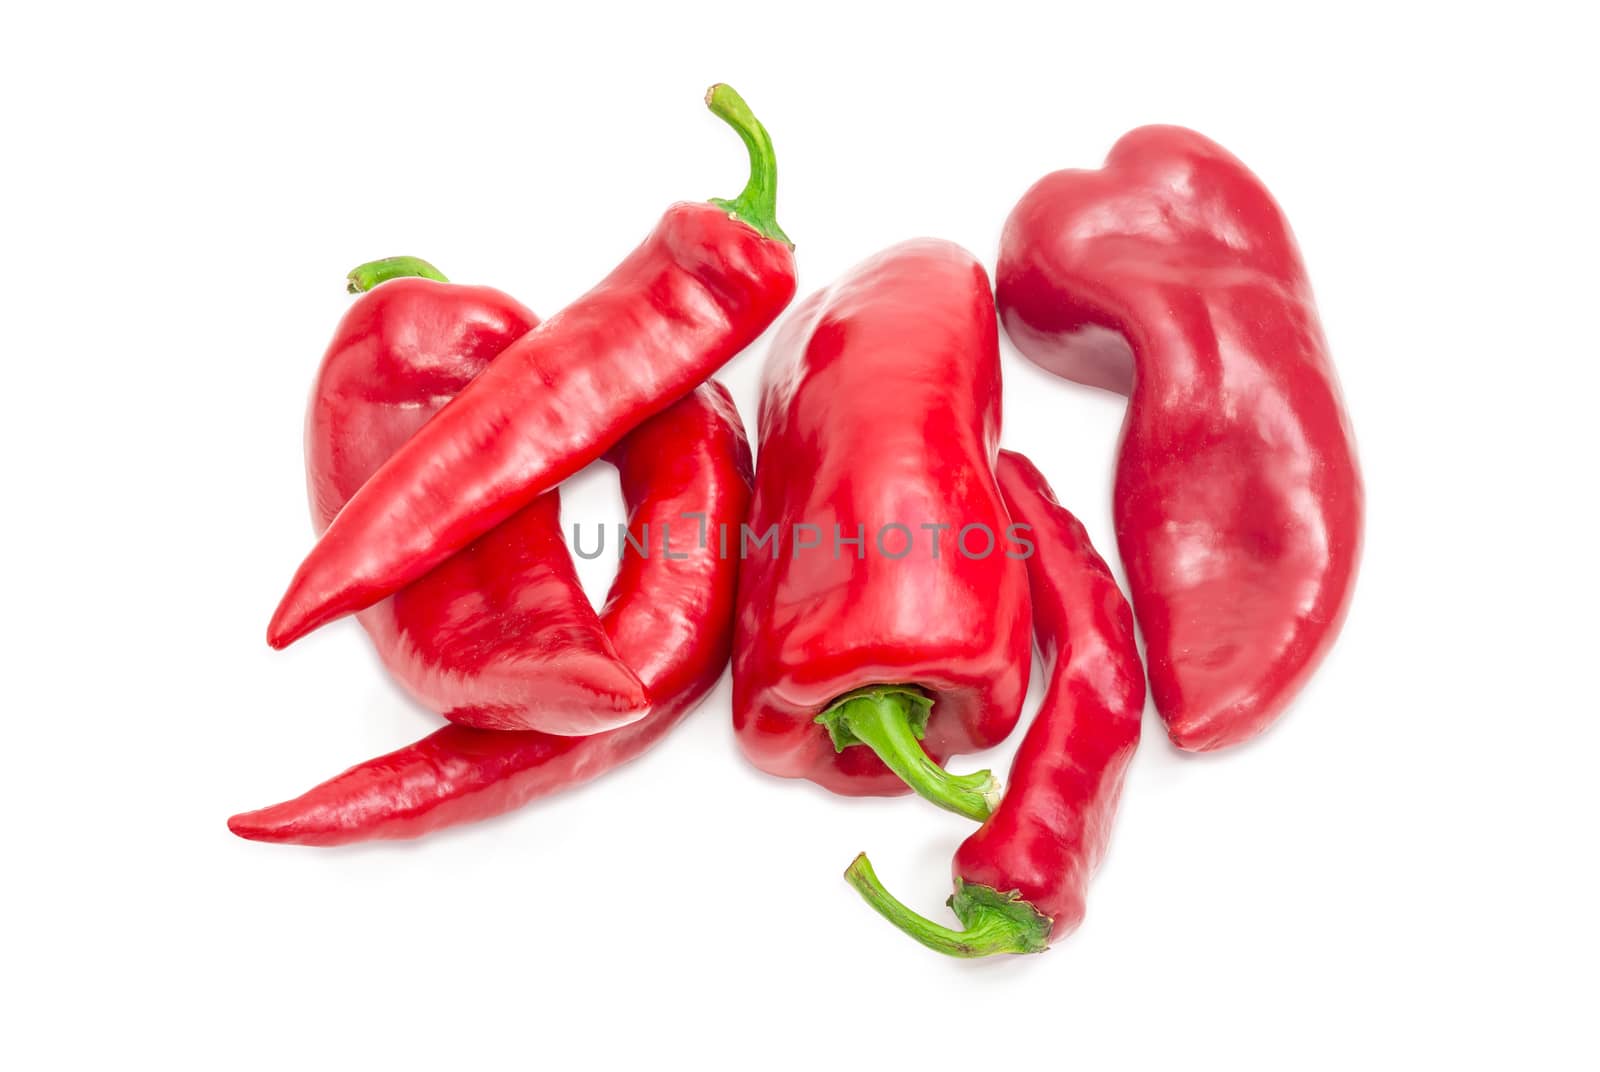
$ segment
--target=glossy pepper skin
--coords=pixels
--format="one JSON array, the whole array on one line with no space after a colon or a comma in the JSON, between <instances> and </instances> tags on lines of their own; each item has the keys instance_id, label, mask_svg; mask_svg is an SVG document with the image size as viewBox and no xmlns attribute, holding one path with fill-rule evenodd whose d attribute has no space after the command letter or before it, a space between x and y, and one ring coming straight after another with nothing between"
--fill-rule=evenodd
<instances>
[{"instance_id":1,"label":"glossy pepper skin","mask_svg":"<svg viewBox=\"0 0 1600 1072\"><path fill-rule=\"evenodd\" d=\"M1280 714L1331 647L1351 602L1362 537L1364 499L1354 440L1301 257L1283 213L1260 181L1221 147L1190 130L1155 125L1123 136L1099 171L1060 171L1043 178L1023 196L1004 227L997 276L999 309L1007 332L1026 357L1055 374L1131 396L1116 469L1114 507L1119 546L1146 646L1151 693L1176 745L1197 752L1237 744L1261 732Z\"/></svg>"},{"instance_id":2,"label":"glossy pepper skin","mask_svg":"<svg viewBox=\"0 0 1600 1072\"><path fill-rule=\"evenodd\" d=\"M532 800L594 778L642 753L675 726L716 683L728 659L737 575L736 554L722 554L720 532L737 530L750 501L751 460L741 421L725 389L711 381L636 429L606 455L619 471L630 531L640 540L648 531L648 556L628 545L600 619L616 652L647 687L651 707L647 717L618 729L581 737L448 726L411 745L356 766L292 800L229 819L230 830L242 837L262 841L328 846L378 839L414 838L445 827L495 816ZM684 517L703 513L707 540L701 541L700 521Z\"/></svg>"},{"instance_id":3,"label":"glossy pepper skin","mask_svg":"<svg viewBox=\"0 0 1600 1072\"><path fill-rule=\"evenodd\" d=\"M1013 521L1027 525L1034 552L1028 560L1035 639L1049 681L1042 703L1014 759L1003 800L988 821L960 845L954 860L955 893L949 902L966 929L960 932L941 927L913 913L882 888L864 854L853 863L846 877L875 908L931 949L957 956L1039 952L1077 928L1084 916L1088 882L1103 855L1125 775L1139 738L1146 689L1130 607L1077 519L1058 504L1045 478L1024 456L1002 450L998 476Z\"/></svg>"},{"instance_id":4,"label":"glossy pepper skin","mask_svg":"<svg viewBox=\"0 0 1600 1072\"><path fill-rule=\"evenodd\" d=\"M390 673L420 702L454 722L490 729L535 729L558 734L587 734L616 728L641 718L648 708L644 685L616 654L576 576L561 530L558 491L550 491L405 588L358 615ZM364 482L448 400L484 371L505 348L539 323L533 313L499 290L446 283L432 266L405 257L363 265L351 274L351 290L365 291L344 316L321 363L309 405L306 429L306 464L314 527L319 535Z\"/></svg>"},{"instance_id":5,"label":"glossy pepper skin","mask_svg":"<svg viewBox=\"0 0 1600 1072\"><path fill-rule=\"evenodd\" d=\"M892 248L858 266L831 287L810 297L781 327L764 370L756 489L750 529L756 540L778 525L776 551L749 549L742 567L734 674L734 727L749 761L770 774L811 780L843 795L884 795L905 792L907 774L886 764L878 745L843 745L817 720L848 694L867 686L901 686L907 696L932 698L931 711L907 711L914 723L925 715L924 757L901 756L937 782L944 756L991 747L1014 728L1030 669L1027 582L993 472L1001 419L997 329L987 275L970 253L950 243L918 239ZM943 806L977 817L987 814L989 778L983 773L948 796L913 780L913 787ZM984 524L996 538L993 553L978 557L986 541L977 529L968 535L969 558L958 547L959 529ZM832 544L835 528L845 538L864 535L863 547ZM817 525L821 547L801 549L813 536L795 525ZM900 745L916 748L901 730Z\"/></svg>"},{"instance_id":6,"label":"glossy pepper skin","mask_svg":"<svg viewBox=\"0 0 1600 1072\"><path fill-rule=\"evenodd\" d=\"M651 235L598 286L518 340L386 461L345 505L299 568L269 625L268 642L278 649L333 619L366 608L414 581L597 458L637 425L689 392L760 335L795 295L793 250L772 217L776 170L766 133L731 88L715 85L706 98L713 111L733 125L751 150L752 176L743 194L729 202L672 205Z\"/></svg>"}]
</instances>

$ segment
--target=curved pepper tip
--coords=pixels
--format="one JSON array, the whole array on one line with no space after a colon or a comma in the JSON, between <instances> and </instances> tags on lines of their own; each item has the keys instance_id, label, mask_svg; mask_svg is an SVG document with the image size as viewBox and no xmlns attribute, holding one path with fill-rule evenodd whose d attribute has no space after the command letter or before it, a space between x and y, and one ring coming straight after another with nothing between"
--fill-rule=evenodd
<instances>
[{"instance_id":1,"label":"curved pepper tip","mask_svg":"<svg viewBox=\"0 0 1600 1072\"><path fill-rule=\"evenodd\" d=\"M282 650L318 627L325 621L307 615L295 591L292 587L276 608L267 628L266 638L269 646L276 650Z\"/></svg>"},{"instance_id":2,"label":"curved pepper tip","mask_svg":"<svg viewBox=\"0 0 1600 1072\"><path fill-rule=\"evenodd\" d=\"M266 634L266 639L269 646L275 650L283 650L291 644L302 635L298 630L290 628L290 624L283 620L285 616L281 608L269 623Z\"/></svg>"},{"instance_id":3,"label":"curved pepper tip","mask_svg":"<svg viewBox=\"0 0 1600 1072\"><path fill-rule=\"evenodd\" d=\"M317 846L337 846L354 840L349 829L341 823L328 821L328 816L307 805L305 796L232 816L227 821L229 831L242 839L263 843Z\"/></svg>"},{"instance_id":4,"label":"curved pepper tip","mask_svg":"<svg viewBox=\"0 0 1600 1072\"><path fill-rule=\"evenodd\" d=\"M239 837L247 840L267 842L285 840L280 836L276 836L279 832L277 826L266 817L272 809L263 809L233 815L226 821L230 832Z\"/></svg>"}]
</instances>

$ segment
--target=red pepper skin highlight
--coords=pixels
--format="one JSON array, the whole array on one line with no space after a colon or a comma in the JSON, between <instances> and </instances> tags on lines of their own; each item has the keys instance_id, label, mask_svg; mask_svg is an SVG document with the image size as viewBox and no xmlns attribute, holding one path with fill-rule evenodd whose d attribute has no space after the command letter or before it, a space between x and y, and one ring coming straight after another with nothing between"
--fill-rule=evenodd
<instances>
[{"instance_id":1,"label":"red pepper skin highlight","mask_svg":"<svg viewBox=\"0 0 1600 1072\"><path fill-rule=\"evenodd\" d=\"M639 538L649 525L650 555L628 547L600 618L619 657L636 671L650 693L650 714L620 729L582 737L449 726L392 753L358 765L292 800L229 819L230 830L251 840L329 846L370 840L415 838L432 831L501 814L537 798L592 779L642 753L675 726L716 683L728 658L738 568L736 554L720 554L719 525L736 530L750 502L751 460L742 425L726 390L712 381L638 428L606 455L618 467L632 533ZM705 513L708 538L701 547L699 525L685 514Z\"/></svg>"},{"instance_id":2,"label":"red pepper skin highlight","mask_svg":"<svg viewBox=\"0 0 1600 1072\"><path fill-rule=\"evenodd\" d=\"M1002 450L997 473L1013 521L1024 524L1035 549L1028 561L1035 638L1048 679L1046 695L1015 756L1002 801L991 817L959 847L954 860L955 893L950 903L967 930L953 931L919 917L888 895L861 856L846 875L876 909L933 949L958 956L1038 952L1073 931L1083 921L1088 883L1104 853L1125 775L1139 739L1146 688L1130 608L1078 520L1058 504L1045 478L1024 456Z\"/></svg>"},{"instance_id":3,"label":"red pepper skin highlight","mask_svg":"<svg viewBox=\"0 0 1600 1072\"><path fill-rule=\"evenodd\" d=\"M763 374L757 483L750 525L753 540L778 525L781 544L775 551L750 549L742 567L734 674L733 722L741 748L754 765L776 776L808 779L847 796L905 793L907 785L869 746L837 747L816 719L843 695L869 685L905 685L933 699L921 745L936 764L951 754L984 749L1002 740L1015 725L1029 673L1027 581L1024 562L1005 554L1007 517L993 471L1001 420L998 334L987 275L970 253L948 242L921 240L900 244L859 265L831 287L810 297L780 328ZM995 534L995 551L985 557L965 558L957 547L958 528L983 523ZM822 547L798 551L792 525L819 525ZM864 547L832 554L833 525L847 538L864 532ZM882 527L899 524L910 529L910 551L902 533ZM919 528L924 523L952 526L938 534ZM968 546L980 551L984 539L974 531Z\"/></svg>"},{"instance_id":4,"label":"red pepper skin highlight","mask_svg":"<svg viewBox=\"0 0 1600 1072\"><path fill-rule=\"evenodd\" d=\"M364 609L408 585L600 456L637 425L685 395L758 337L792 299L797 284L792 249L770 218L776 180L769 140L735 93L720 85L707 94L710 107L733 124L751 151L752 175L744 193L732 202L673 204L650 236L599 285L516 342L377 469L334 519L295 574L268 627L268 643L279 649L333 619Z\"/></svg>"},{"instance_id":5,"label":"red pepper skin highlight","mask_svg":"<svg viewBox=\"0 0 1600 1072\"><path fill-rule=\"evenodd\" d=\"M1099 171L1062 171L1046 176L1026 193L1005 224L997 273L999 310L1007 332L1025 356L1057 375L1131 396L1116 471L1114 506L1118 540L1146 650L1152 697L1178 747L1199 752L1234 745L1263 732L1281 713L1332 646L1351 602L1362 539L1364 498L1354 441L1306 273L1286 218L1261 182L1218 144L1183 128L1153 126L1123 136Z\"/></svg>"},{"instance_id":6,"label":"red pepper skin highlight","mask_svg":"<svg viewBox=\"0 0 1600 1072\"><path fill-rule=\"evenodd\" d=\"M641 718L649 707L644 686L616 654L579 582L560 530L559 494L552 490L416 581L358 615L390 673L421 703L454 722L489 729L535 729L562 734L587 734L616 728ZM498 290L447 283L440 278L393 278L360 297L343 318L322 362L311 396L306 428L307 473L314 526L319 535L364 482L441 407L483 371L506 347L538 324L535 314ZM378 274L392 278L392 262L374 262L352 272L352 290Z\"/></svg>"}]
</instances>

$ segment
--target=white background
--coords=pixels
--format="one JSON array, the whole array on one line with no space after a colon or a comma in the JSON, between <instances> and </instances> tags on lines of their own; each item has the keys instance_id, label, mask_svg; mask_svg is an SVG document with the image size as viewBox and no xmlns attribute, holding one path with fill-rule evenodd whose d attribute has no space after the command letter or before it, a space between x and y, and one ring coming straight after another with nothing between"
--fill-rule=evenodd
<instances>
[{"instance_id":1,"label":"white background","mask_svg":"<svg viewBox=\"0 0 1600 1072\"><path fill-rule=\"evenodd\" d=\"M669 1067L1595 1067L1595 548L1596 246L1593 29L1535 3L1483 17L1466 6L1261 5L764 5L464 5L32 6L6 14L0 38L4 436L4 889L0 1058L8 1067L563 1067L648 1062ZM804 294L890 242L926 233L960 241L991 262L1002 218L1029 183L1055 167L1096 165L1118 134L1148 121L1187 123L1228 145L1276 191L1303 243L1356 428L1370 496L1368 551L1343 639L1290 713L1265 739L1220 757L1176 754L1152 712L1083 929L1045 956L963 964L927 953L867 910L839 875L860 848L908 903L943 919L950 853L968 826L915 800L850 801L754 772L731 740L726 682L670 739L632 767L517 814L410 844L322 850L249 844L227 834L228 814L281 799L435 726L388 683L350 620L276 655L261 640L268 614L310 540L299 455L304 398L354 263L397 252L428 256L459 281L496 283L547 314L580 294L641 238L670 200L733 195L744 181L742 147L699 103L712 80L737 85L773 132L782 170L780 221L797 243ZM1031 453L1110 555L1109 478L1122 401L1044 377L1006 350L1006 443ZM617 516L609 471L579 478L568 516ZM725 370L749 422L764 340ZM1009 745L955 767L1007 766Z\"/></svg>"}]
</instances>

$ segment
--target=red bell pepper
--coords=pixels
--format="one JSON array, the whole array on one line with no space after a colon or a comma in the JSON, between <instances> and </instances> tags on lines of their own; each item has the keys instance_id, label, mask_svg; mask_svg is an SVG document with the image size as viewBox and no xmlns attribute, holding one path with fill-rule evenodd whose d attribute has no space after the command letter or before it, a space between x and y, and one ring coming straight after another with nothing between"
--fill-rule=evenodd
<instances>
[{"instance_id":1,"label":"red bell pepper","mask_svg":"<svg viewBox=\"0 0 1600 1072\"><path fill-rule=\"evenodd\" d=\"M1175 744L1190 750L1216 749L1249 739L1273 722L1331 648L1353 592L1362 535L1363 493L1352 433L1303 264L1286 219L1266 188L1237 159L1201 135L1177 127L1145 127L1121 138L1100 171L1061 171L1044 177L1026 193L1005 224L997 273L999 309L1009 336L1027 357L1060 376L1131 395L1115 477L1114 508L1118 540L1147 654L1152 696Z\"/></svg>"},{"instance_id":2,"label":"red bell pepper","mask_svg":"<svg viewBox=\"0 0 1600 1072\"><path fill-rule=\"evenodd\" d=\"M1087 885L1105 849L1125 774L1138 742L1145 689L1129 606L1078 520L1059 505L1043 475L1023 456L1002 450L997 471L1012 519L1027 526L1035 551L1028 560L1035 637L1049 680L1042 704L1015 757L1003 800L988 821L959 847L954 860L955 892L949 903L966 930L955 931L933 923L901 904L881 885L864 853L853 862L845 877L877 911L928 947L955 956L1040 952L1075 929L1084 917Z\"/></svg>"},{"instance_id":3,"label":"red bell pepper","mask_svg":"<svg viewBox=\"0 0 1600 1072\"><path fill-rule=\"evenodd\" d=\"M618 658L577 578L560 530L558 491L552 490L407 587L358 615L380 656L395 678L423 704L454 722L491 729L534 729L563 734L597 733L636 721L648 710L645 687ZM345 315L322 362L312 393L306 428L307 475L315 530L320 534L365 481L445 403L482 372L506 347L539 323L535 314L499 290L450 284L430 265L412 258L394 258L361 266L350 274L352 292L366 291Z\"/></svg>"},{"instance_id":4,"label":"red bell pepper","mask_svg":"<svg viewBox=\"0 0 1600 1072\"><path fill-rule=\"evenodd\" d=\"M619 729L581 737L448 726L413 744L356 766L290 801L231 818L228 825L238 836L262 841L331 846L374 839L413 838L444 827L498 815L534 799L592 779L638 755L666 734L717 683L728 658L737 572L736 556L722 551L722 534L736 531L750 502L751 462L742 424L726 391L714 382L705 384L631 433L605 456L619 471L631 535L600 619L618 657L635 671L649 693L649 715Z\"/></svg>"},{"instance_id":5,"label":"red bell pepper","mask_svg":"<svg viewBox=\"0 0 1600 1072\"><path fill-rule=\"evenodd\" d=\"M775 775L810 779L838 793L886 795L913 789L942 807L975 817L987 815L995 792L989 772L954 778L937 765L949 754L983 749L1001 741L1016 723L1029 672L1027 579L993 473L1000 426L998 335L987 275L970 253L945 241L921 240L901 244L859 265L835 285L809 298L779 331L763 375L757 482L749 535L743 562L734 663L734 725L744 753L756 766Z\"/></svg>"},{"instance_id":6,"label":"red bell pepper","mask_svg":"<svg viewBox=\"0 0 1600 1072\"><path fill-rule=\"evenodd\" d=\"M739 132L751 154L751 176L742 194L730 201L671 206L653 233L609 277L569 307L520 339L386 461L346 504L299 568L268 627L268 643L281 648L328 621L369 606L411 583L604 453L631 429L683 396L756 338L790 301L796 288L792 248L774 218L776 170L769 138L737 94L727 86L713 86L706 103Z\"/></svg>"}]
</instances>

